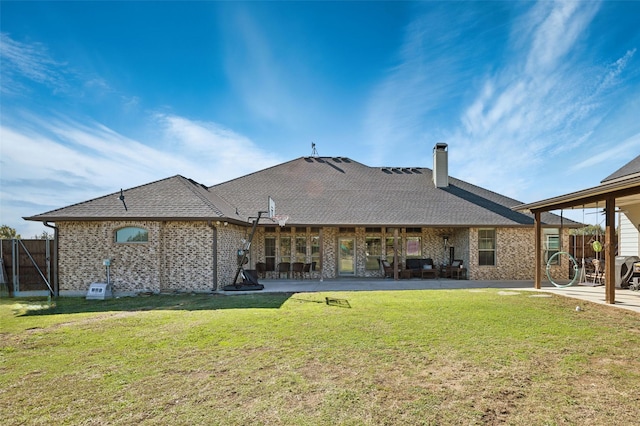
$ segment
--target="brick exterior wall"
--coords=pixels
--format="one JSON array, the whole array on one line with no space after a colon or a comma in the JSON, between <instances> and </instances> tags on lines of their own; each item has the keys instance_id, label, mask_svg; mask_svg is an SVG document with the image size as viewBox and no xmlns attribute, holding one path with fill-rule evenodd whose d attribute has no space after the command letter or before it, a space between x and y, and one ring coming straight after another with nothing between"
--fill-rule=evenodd
<instances>
[{"instance_id":1,"label":"brick exterior wall","mask_svg":"<svg viewBox=\"0 0 640 426\"><path fill-rule=\"evenodd\" d=\"M115 291L125 293L147 291L161 291L161 264L162 260L161 239L161 228L159 222L58 222L59 252L59 282L61 294L85 294L91 282L107 282L106 269L102 261L111 258L110 279ZM147 229L149 236L149 243L115 244L115 231L125 226L135 226Z\"/></svg>"},{"instance_id":2,"label":"brick exterior wall","mask_svg":"<svg viewBox=\"0 0 640 426\"><path fill-rule=\"evenodd\" d=\"M469 249L470 259L468 271L469 278L475 280L533 280L535 263L535 234L533 228L496 228L496 266L478 266L478 228L470 228L469 233ZM562 278L569 278L569 259L565 256L560 256L560 265L552 266L550 271L553 277ZM567 248L569 243L569 230L565 229L562 236L562 247ZM545 263L543 270L547 267Z\"/></svg>"},{"instance_id":3,"label":"brick exterior wall","mask_svg":"<svg viewBox=\"0 0 640 426\"><path fill-rule=\"evenodd\" d=\"M478 266L478 228L423 228L420 234L406 232L406 228L399 229L398 235L401 240L398 256L402 264L406 264L406 242L408 236L420 236L421 240L422 258L432 258L436 266L451 262L449 248L454 247L454 259L461 259L468 272L468 278L476 280L533 280L534 250L534 228L496 228L496 266ZM382 254L386 253L386 237L393 237L393 231L375 234L367 233L365 227L356 227L355 232L339 233L339 227L323 227L322 232L324 253L322 275L328 279L339 277L338 270L338 238L355 238L356 277L382 277L381 270L367 270L365 266L366 252L365 240L367 236L376 236L382 238ZM281 236L289 237L294 241L297 236L308 235L308 231L298 231L283 233L277 227L276 232L265 234L264 229L259 228L254 238L251 251L251 267L255 268L255 262L264 262L264 236L275 237L278 257ZM562 255L560 266L553 267L553 276L565 276L568 269L568 260ZM568 247L568 230L563 236L563 247ZM448 237L446 249L444 243L444 236ZM306 261L310 261L310 256Z\"/></svg>"},{"instance_id":4,"label":"brick exterior wall","mask_svg":"<svg viewBox=\"0 0 640 426\"><path fill-rule=\"evenodd\" d=\"M211 224L205 221L138 221L72 222L57 222L59 230L59 279L61 294L84 295L92 282L106 282L106 270L102 260L111 258L110 277L115 293L128 294L148 291L155 292L189 291L206 292L231 284L238 265L237 249L242 248L242 239L248 239L250 228L235 225ZM450 261L448 247L445 249L443 236L448 236L448 246L453 246L455 259L462 259L468 271L469 278L476 280L533 280L534 252L534 228L496 228L496 266L478 266L478 228L447 228L439 229L423 227L420 234L407 233L405 227L398 231L402 242L398 255L402 264L406 264L406 242L408 236L421 236L422 258L432 257L436 266ZM382 254L386 253L385 237L393 236L393 232L368 233L364 227L355 227L354 232L340 233L338 227L323 227L320 233L322 237L322 269L314 272L312 278L338 278L338 240L343 237L355 239L356 277L382 277L381 270L366 270L366 236L374 236L382 238ZM245 268L254 270L256 262L265 261L264 237L276 237L276 264L279 260L280 236L292 238L292 249L296 236L305 236L309 248L312 236L319 234L307 228L296 228L285 234L276 226L276 232L265 233L264 228L258 228L251 247L250 262ZM149 232L148 243L115 243L115 231L128 225L143 228ZM560 256L561 265L552 268L553 277L564 277L568 275L568 258ZM562 247L568 247L568 230L564 230ZM308 248L306 262L311 262L311 254Z\"/></svg>"},{"instance_id":5,"label":"brick exterior wall","mask_svg":"<svg viewBox=\"0 0 640 426\"><path fill-rule=\"evenodd\" d=\"M217 279L217 289L232 282L237 266L237 250L246 234L245 228L229 224L218 226L217 241L214 245L214 229L206 222L111 221L107 222L59 222L59 280L61 295L84 295L92 282L106 282L106 270L102 260L111 259L110 278L115 293L128 294L151 291L155 292L189 291L204 292L213 290ZM148 230L148 243L115 243L116 230L129 226L139 227ZM213 247L216 247L217 265L214 265Z\"/></svg>"}]
</instances>

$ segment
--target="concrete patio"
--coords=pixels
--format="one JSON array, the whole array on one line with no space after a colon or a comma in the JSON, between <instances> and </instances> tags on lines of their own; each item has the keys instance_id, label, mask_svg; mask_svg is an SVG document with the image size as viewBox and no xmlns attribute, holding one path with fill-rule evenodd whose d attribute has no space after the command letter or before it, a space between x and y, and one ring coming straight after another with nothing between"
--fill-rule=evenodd
<instances>
[{"instance_id":1,"label":"concrete patio","mask_svg":"<svg viewBox=\"0 0 640 426\"><path fill-rule=\"evenodd\" d=\"M375 278L369 279L357 279L343 278L339 279L324 280L262 279L258 281L266 287L260 291L221 291L221 293L229 295L243 293L283 293L348 291L429 290L456 289L472 289L493 288L550 293L573 298L579 301L586 301L628 310L640 313L640 292L616 288L616 304L605 304L605 286L574 285L566 288L557 288L547 281L542 283L542 289L536 291L532 280L520 281L486 281L443 279L417 279L399 280Z\"/></svg>"}]
</instances>

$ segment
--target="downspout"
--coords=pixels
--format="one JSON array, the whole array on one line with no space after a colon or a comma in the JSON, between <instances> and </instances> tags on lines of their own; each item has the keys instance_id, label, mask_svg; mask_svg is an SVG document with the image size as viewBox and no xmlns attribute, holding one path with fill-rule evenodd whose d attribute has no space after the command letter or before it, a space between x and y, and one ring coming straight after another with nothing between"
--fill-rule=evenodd
<instances>
[{"instance_id":1,"label":"downspout","mask_svg":"<svg viewBox=\"0 0 640 426\"><path fill-rule=\"evenodd\" d=\"M542 248L541 241L542 237L541 222L541 213L537 210L534 214L534 230L535 240L534 247L535 252L534 281L534 289L541 289L541 281L542 273L541 269L542 257Z\"/></svg>"},{"instance_id":2,"label":"downspout","mask_svg":"<svg viewBox=\"0 0 640 426\"><path fill-rule=\"evenodd\" d=\"M211 220L208 221L208 226L212 228L213 232L212 247L212 271L213 291L217 291L218 287L218 281L217 272L218 274L217 265L217 244L218 232L217 227L213 224Z\"/></svg>"},{"instance_id":3,"label":"downspout","mask_svg":"<svg viewBox=\"0 0 640 426\"><path fill-rule=\"evenodd\" d=\"M53 281L54 297L59 297L59 291L58 272L59 268L58 261L58 227L50 224L44 220L43 225L47 227L54 229L54 239L53 262L54 268L53 277Z\"/></svg>"}]
</instances>

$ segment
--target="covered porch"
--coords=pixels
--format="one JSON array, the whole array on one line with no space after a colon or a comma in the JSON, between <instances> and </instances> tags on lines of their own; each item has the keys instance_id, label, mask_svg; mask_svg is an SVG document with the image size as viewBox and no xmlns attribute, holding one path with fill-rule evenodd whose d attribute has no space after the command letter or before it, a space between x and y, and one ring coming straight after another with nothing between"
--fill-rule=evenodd
<instances>
[{"instance_id":1,"label":"covered porch","mask_svg":"<svg viewBox=\"0 0 640 426\"><path fill-rule=\"evenodd\" d=\"M605 303L610 304L616 303L615 274L616 274L615 261L618 242L616 238L616 213L623 210L636 227L640 226L640 176L635 176L625 179L618 179L606 182L598 186L541 201L515 206L512 210L531 213L534 217L535 249L534 288L540 289L542 280L542 238L541 213L546 212L569 209L585 209L604 208L605 224L604 234L605 240L603 249L604 255Z\"/></svg>"}]
</instances>

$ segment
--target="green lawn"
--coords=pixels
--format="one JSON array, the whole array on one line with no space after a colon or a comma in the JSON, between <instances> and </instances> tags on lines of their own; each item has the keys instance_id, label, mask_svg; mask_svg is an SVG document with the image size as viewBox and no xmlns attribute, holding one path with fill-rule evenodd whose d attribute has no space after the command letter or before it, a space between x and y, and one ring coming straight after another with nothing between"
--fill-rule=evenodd
<instances>
[{"instance_id":1,"label":"green lawn","mask_svg":"<svg viewBox=\"0 0 640 426\"><path fill-rule=\"evenodd\" d=\"M497 424L530 425L632 425L640 419L640 314L528 291L510 292L491 289L289 294L156 296L93 301L76 298L59 298L51 308L45 299L0 299L0 418L3 425L121 424L222 425L485 425ZM339 306L325 303L325 296L349 301Z\"/></svg>"}]
</instances>

